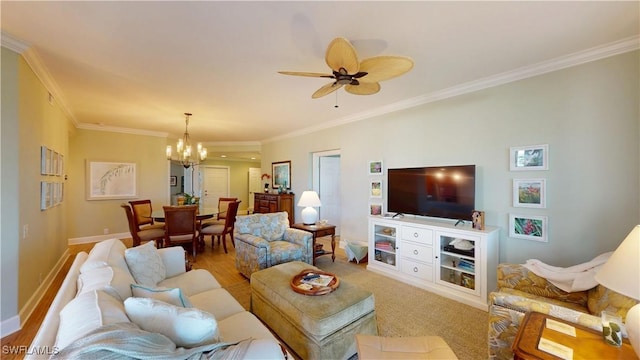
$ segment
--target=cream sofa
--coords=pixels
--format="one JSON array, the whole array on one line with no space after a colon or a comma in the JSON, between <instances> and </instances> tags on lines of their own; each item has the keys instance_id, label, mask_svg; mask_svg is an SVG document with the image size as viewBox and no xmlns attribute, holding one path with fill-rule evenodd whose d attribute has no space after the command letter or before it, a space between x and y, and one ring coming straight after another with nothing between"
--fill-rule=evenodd
<instances>
[{"instance_id":1,"label":"cream sofa","mask_svg":"<svg viewBox=\"0 0 640 360\"><path fill-rule=\"evenodd\" d=\"M208 271L201 269L186 271L185 252L180 246L156 250L153 241L128 250L119 239L110 239L96 244L89 254L82 252L77 255L32 344L27 359L42 359L50 356L64 358L76 357L97 358L106 356L105 352L90 352L101 346L109 350L111 356L138 354L142 358L161 355L167 358L187 358L211 351L239 352L244 359L284 359L286 353L276 338L254 315L244 309L218 282ZM137 339L148 341L140 349ZM125 339L118 343L117 338Z\"/></svg>"}]
</instances>

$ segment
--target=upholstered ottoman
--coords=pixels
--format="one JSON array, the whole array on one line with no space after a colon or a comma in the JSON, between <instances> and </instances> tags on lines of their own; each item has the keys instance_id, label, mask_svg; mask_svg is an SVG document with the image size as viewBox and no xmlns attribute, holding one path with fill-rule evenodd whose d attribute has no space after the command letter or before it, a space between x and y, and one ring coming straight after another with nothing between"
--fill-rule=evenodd
<instances>
[{"instance_id":1,"label":"upholstered ottoman","mask_svg":"<svg viewBox=\"0 0 640 360\"><path fill-rule=\"evenodd\" d=\"M374 336L358 334L356 338L359 360L411 359L422 359L457 360L456 355L442 338L438 336L404 337L399 337L395 338Z\"/></svg>"},{"instance_id":2,"label":"upholstered ottoman","mask_svg":"<svg viewBox=\"0 0 640 360\"><path fill-rule=\"evenodd\" d=\"M338 288L329 294L317 296L311 296L300 294L292 290L290 283L292 277L305 269L318 269L306 263L297 261L282 264L255 272L251 276L251 311L257 316L287 344L301 359L345 359L357 353L354 334L366 334L377 335L377 326L374 308L374 298L372 293L350 284L342 279Z\"/></svg>"}]
</instances>

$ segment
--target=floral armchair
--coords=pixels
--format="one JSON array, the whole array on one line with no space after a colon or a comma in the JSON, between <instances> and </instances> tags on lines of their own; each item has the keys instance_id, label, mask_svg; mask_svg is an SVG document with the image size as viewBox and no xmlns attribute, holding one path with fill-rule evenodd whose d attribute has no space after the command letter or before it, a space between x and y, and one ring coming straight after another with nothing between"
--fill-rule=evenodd
<instances>
[{"instance_id":1,"label":"floral armchair","mask_svg":"<svg viewBox=\"0 0 640 360\"><path fill-rule=\"evenodd\" d=\"M313 239L311 233L289 227L288 215L287 212L256 214L236 217L234 233L236 252L236 268L249 279L253 272L267 268L275 265L292 261L301 261L312 264L313 258Z\"/></svg>"},{"instance_id":2,"label":"floral armchair","mask_svg":"<svg viewBox=\"0 0 640 360\"><path fill-rule=\"evenodd\" d=\"M629 309L638 302L599 285L586 291L568 293L558 288L544 278L537 276L522 265L516 264L499 264L497 270L498 286L500 290L489 295L489 314L488 337L489 359L513 359L511 347L520 324L526 312L534 311L551 315L573 323L579 324L598 331L602 331L600 312L606 310L614 312L624 320Z\"/></svg>"}]
</instances>

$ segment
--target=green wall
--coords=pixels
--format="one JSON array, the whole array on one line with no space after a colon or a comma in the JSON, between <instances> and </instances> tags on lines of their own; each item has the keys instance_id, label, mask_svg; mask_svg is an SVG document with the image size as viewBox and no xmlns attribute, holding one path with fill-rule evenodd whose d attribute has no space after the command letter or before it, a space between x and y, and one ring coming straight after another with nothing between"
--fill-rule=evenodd
<instances>
[{"instance_id":1,"label":"green wall","mask_svg":"<svg viewBox=\"0 0 640 360\"><path fill-rule=\"evenodd\" d=\"M343 239L367 241L368 185L367 162L382 159L385 168L477 164L476 207L486 212L486 224L501 227L500 261L520 263L533 258L560 266L567 266L590 260L598 254L614 249L640 220L640 165L639 52L635 51L531 78L304 135L264 143L262 147L262 169L268 172L272 161L292 160L292 188L297 194L311 185L311 153L333 149L341 150L341 235ZM547 209L512 208L512 181L516 178L545 178L547 182ZM548 144L550 171L509 172L509 147ZM549 238L547 243L508 237L508 214L548 216Z\"/></svg>"}]
</instances>

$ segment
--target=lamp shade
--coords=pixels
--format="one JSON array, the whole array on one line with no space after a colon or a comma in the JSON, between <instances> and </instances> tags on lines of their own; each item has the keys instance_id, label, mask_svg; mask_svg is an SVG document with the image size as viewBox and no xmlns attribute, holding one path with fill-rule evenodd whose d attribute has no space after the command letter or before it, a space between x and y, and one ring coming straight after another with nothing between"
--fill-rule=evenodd
<instances>
[{"instance_id":1,"label":"lamp shade","mask_svg":"<svg viewBox=\"0 0 640 360\"><path fill-rule=\"evenodd\" d=\"M317 193L314 191L304 191L302 194L300 199L297 205L301 207L320 207L321 203Z\"/></svg>"},{"instance_id":2,"label":"lamp shade","mask_svg":"<svg viewBox=\"0 0 640 360\"><path fill-rule=\"evenodd\" d=\"M640 225L636 225L594 277L596 281L607 288L616 292L640 301Z\"/></svg>"},{"instance_id":3,"label":"lamp shade","mask_svg":"<svg viewBox=\"0 0 640 360\"><path fill-rule=\"evenodd\" d=\"M636 300L640 300L640 225L636 225L595 276L595 280L602 285L611 290ZM636 354L640 357L640 304L636 304L627 311L625 325L629 340Z\"/></svg>"}]
</instances>

